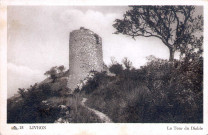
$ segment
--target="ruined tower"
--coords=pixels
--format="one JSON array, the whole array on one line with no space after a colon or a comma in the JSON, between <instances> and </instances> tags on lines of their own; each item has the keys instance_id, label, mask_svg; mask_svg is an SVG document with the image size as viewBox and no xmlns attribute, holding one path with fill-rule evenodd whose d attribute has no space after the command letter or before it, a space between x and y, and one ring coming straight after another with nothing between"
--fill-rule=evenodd
<instances>
[{"instance_id":1,"label":"ruined tower","mask_svg":"<svg viewBox=\"0 0 208 135\"><path fill-rule=\"evenodd\" d=\"M82 27L78 30L75 30L70 33L69 50L69 76L68 87L73 91L81 81L87 77L88 73L92 70L96 71L100 71L103 70L103 61L102 44L102 40L97 34L90 30Z\"/></svg>"}]
</instances>

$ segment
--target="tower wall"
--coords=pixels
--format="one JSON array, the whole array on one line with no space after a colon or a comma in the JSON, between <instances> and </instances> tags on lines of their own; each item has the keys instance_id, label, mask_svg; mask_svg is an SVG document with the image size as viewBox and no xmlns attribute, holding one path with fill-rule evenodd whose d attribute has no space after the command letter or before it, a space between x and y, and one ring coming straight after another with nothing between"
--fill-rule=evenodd
<instances>
[{"instance_id":1,"label":"tower wall","mask_svg":"<svg viewBox=\"0 0 208 135\"><path fill-rule=\"evenodd\" d=\"M74 90L81 81L82 80L86 78L88 74L91 70L98 71L104 70L103 69L103 62L102 43L102 39L95 33L87 29L81 28L79 29L81 30L75 30L70 33L69 50L69 76L68 87L72 90Z\"/></svg>"}]
</instances>

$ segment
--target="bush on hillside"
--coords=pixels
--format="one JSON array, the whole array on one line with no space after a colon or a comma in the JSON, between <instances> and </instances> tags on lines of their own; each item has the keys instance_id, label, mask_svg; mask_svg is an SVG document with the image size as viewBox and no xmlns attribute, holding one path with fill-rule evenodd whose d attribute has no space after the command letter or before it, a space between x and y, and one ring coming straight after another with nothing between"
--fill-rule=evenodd
<instances>
[{"instance_id":1,"label":"bush on hillside","mask_svg":"<svg viewBox=\"0 0 208 135\"><path fill-rule=\"evenodd\" d=\"M121 75L123 70L123 66L121 64L117 63L115 64L110 66L109 69L110 72L115 74L116 75Z\"/></svg>"},{"instance_id":2,"label":"bush on hillside","mask_svg":"<svg viewBox=\"0 0 208 135\"><path fill-rule=\"evenodd\" d=\"M149 110L151 110L153 114L150 114L146 117L152 116L151 119L147 120L149 122L164 122L202 122L203 118L203 62L201 58L194 61L179 61L169 62L164 60L158 59L153 59L144 67L141 69L146 71L146 75L147 85L151 92L151 97L152 101L150 105L151 106Z\"/></svg>"},{"instance_id":3,"label":"bush on hillside","mask_svg":"<svg viewBox=\"0 0 208 135\"><path fill-rule=\"evenodd\" d=\"M19 88L18 92L20 95L20 97L8 99L7 110L7 122L10 123L49 123L60 122L81 123L79 122L87 123L91 122L92 123L98 122L102 122L97 116L86 108L80 105L82 98L79 92L73 95L69 95L66 93L70 90L67 87L67 77L68 71L66 71L53 82L49 81L43 81L42 83L38 84L31 85L29 89ZM64 70L62 66L60 70Z\"/></svg>"},{"instance_id":4,"label":"bush on hillside","mask_svg":"<svg viewBox=\"0 0 208 135\"><path fill-rule=\"evenodd\" d=\"M50 84L46 83L39 86L36 84L32 86L32 84L27 90L23 89L19 89L19 92L21 96L18 101L13 102L10 100L8 100L8 114L7 119L8 117L8 123L43 123L47 122L49 123L53 122L56 118L58 114L59 110L60 111L58 107L50 106L46 106L41 102L47 99L48 97L53 96L57 93L53 93L51 90Z\"/></svg>"},{"instance_id":5,"label":"bush on hillside","mask_svg":"<svg viewBox=\"0 0 208 135\"><path fill-rule=\"evenodd\" d=\"M88 78L87 81L87 83L82 87L81 91L84 91L84 93L89 94L93 92L95 90L96 90L97 87L101 85L101 83L104 83L105 82L104 79L108 78L110 79L110 77L108 77L105 71L101 72L93 71L92 72L90 72L94 74L92 78Z\"/></svg>"},{"instance_id":6,"label":"bush on hillside","mask_svg":"<svg viewBox=\"0 0 208 135\"><path fill-rule=\"evenodd\" d=\"M54 122L57 118L59 114L60 108L57 107L59 106L47 105L43 104L43 100L44 102L49 98L55 96L65 96L68 90L66 86L67 83L65 77L59 77L65 75L64 68L63 66L59 66L57 70L61 70L58 72L59 76L57 76L56 80L51 82L49 81L50 82L43 81L42 83L38 84L31 85L28 89L21 88L20 87L18 92L21 96L15 99L8 99L8 105L7 109L8 109L7 117L8 123L49 123Z\"/></svg>"},{"instance_id":7,"label":"bush on hillside","mask_svg":"<svg viewBox=\"0 0 208 135\"><path fill-rule=\"evenodd\" d=\"M122 61L123 64L126 69L129 70L132 68L132 62L129 60L128 59L126 56Z\"/></svg>"},{"instance_id":8,"label":"bush on hillside","mask_svg":"<svg viewBox=\"0 0 208 135\"><path fill-rule=\"evenodd\" d=\"M147 122L170 123L168 122L179 123L199 123L203 122L203 58L196 58L193 60L186 61L184 60L179 61L177 60L170 62L166 60L160 59L154 57L150 57L149 62L144 66L140 69L132 69L128 70L119 68L117 76L113 76L111 80L108 79L108 76L103 76L95 82L90 82L92 86L96 84L96 86L89 94L88 92L89 99L87 103L89 106L107 114L115 122L139 122L143 123ZM110 67L118 66L118 64L115 64ZM97 75L100 76L99 72ZM85 91L85 88L82 90Z\"/></svg>"},{"instance_id":9,"label":"bush on hillside","mask_svg":"<svg viewBox=\"0 0 208 135\"><path fill-rule=\"evenodd\" d=\"M53 67L49 70L44 73L44 75L48 76L52 79L52 83L54 83L56 79L62 75L63 74L64 74L65 67L62 65L61 66L57 66L59 67L55 66Z\"/></svg>"}]
</instances>

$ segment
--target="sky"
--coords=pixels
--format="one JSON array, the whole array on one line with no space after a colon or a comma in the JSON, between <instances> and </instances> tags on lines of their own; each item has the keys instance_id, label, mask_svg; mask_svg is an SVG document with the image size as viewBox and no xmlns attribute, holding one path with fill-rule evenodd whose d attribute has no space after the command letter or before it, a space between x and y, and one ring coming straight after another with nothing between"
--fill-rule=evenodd
<instances>
[{"instance_id":1,"label":"sky","mask_svg":"<svg viewBox=\"0 0 208 135\"><path fill-rule=\"evenodd\" d=\"M18 88L26 88L35 83L40 82L45 79L44 73L52 67L55 66L64 65L68 70L69 64L69 33L74 30L84 27L93 31L99 35L102 39L103 55L104 64L109 65L111 62L111 58L114 57L116 61L121 62L124 57L127 57L132 62L134 67L138 68L147 62L146 57L150 55L165 59L169 59L169 52L167 47L157 38L149 38L139 37L135 40L127 36L113 34L115 30L112 25L115 19L121 19L125 11L130 8L126 6L116 6L112 7L106 6L101 7L97 6L26 6L9 6L7 14L8 28L7 51L8 57L7 61L8 91L8 97L12 96L17 92Z\"/></svg>"}]
</instances>

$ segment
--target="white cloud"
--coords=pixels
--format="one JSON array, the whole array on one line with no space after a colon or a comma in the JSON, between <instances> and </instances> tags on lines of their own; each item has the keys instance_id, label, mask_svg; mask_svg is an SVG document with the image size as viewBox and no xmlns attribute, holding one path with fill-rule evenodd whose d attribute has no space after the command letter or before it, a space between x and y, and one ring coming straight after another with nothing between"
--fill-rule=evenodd
<instances>
[{"instance_id":1,"label":"white cloud","mask_svg":"<svg viewBox=\"0 0 208 135\"><path fill-rule=\"evenodd\" d=\"M8 83L8 97L10 97L14 95L17 92L18 88L25 88L30 87L28 86L35 84L33 83L39 82L39 81L44 79L44 76L42 72L38 70L34 70L28 67L20 65L16 65L12 63L8 63L7 65Z\"/></svg>"},{"instance_id":2,"label":"white cloud","mask_svg":"<svg viewBox=\"0 0 208 135\"><path fill-rule=\"evenodd\" d=\"M90 10L85 11L87 12L83 12L77 9L69 9L60 14L60 18L63 22L63 23L67 25L67 29L68 28L71 30L79 29L82 26L90 29L99 34L103 35L103 33L110 32L108 31L113 29L111 23L113 23L114 19L119 15L115 13L109 13L105 14L98 11Z\"/></svg>"},{"instance_id":3,"label":"white cloud","mask_svg":"<svg viewBox=\"0 0 208 135\"><path fill-rule=\"evenodd\" d=\"M11 71L16 73L28 75L34 74L38 74L41 72L38 70L34 70L28 67L20 65L19 66L12 63L8 63L7 65L8 69L8 71Z\"/></svg>"}]
</instances>

